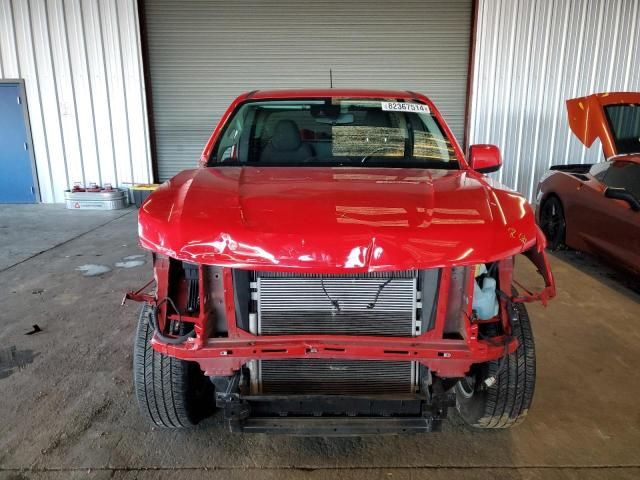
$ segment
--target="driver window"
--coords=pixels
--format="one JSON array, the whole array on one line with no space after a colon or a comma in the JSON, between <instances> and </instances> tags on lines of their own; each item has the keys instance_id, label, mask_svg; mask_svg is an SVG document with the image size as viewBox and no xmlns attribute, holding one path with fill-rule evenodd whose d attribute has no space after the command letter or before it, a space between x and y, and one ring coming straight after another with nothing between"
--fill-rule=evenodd
<instances>
[{"instance_id":1,"label":"driver window","mask_svg":"<svg viewBox=\"0 0 640 480\"><path fill-rule=\"evenodd\" d=\"M640 200L640 164L624 161L613 161L604 178L604 184L609 187L620 188L625 188L626 190Z\"/></svg>"}]
</instances>

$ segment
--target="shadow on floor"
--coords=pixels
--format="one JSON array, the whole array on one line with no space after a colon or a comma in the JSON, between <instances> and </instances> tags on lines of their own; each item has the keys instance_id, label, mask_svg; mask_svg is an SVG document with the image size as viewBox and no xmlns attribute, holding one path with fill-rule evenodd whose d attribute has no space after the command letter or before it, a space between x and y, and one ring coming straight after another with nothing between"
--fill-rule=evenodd
<instances>
[{"instance_id":1,"label":"shadow on floor","mask_svg":"<svg viewBox=\"0 0 640 480\"><path fill-rule=\"evenodd\" d=\"M582 252L569 249L550 252L553 257L576 268L609 287L640 303L640 277L635 277L628 272L616 269L597 258L589 254Z\"/></svg>"},{"instance_id":2,"label":"shadow on floor","mask_svg":"<svg viewBox=\"0 0 640 480\"><path fill-rule=\"evenodd\" d=\"M18 350L16 346L0 349L0 379L6 378L15 372L24 368L29 364L33 362L34 358L40 354L36 353L29 349Z\"/></svg>"}]
</instances>

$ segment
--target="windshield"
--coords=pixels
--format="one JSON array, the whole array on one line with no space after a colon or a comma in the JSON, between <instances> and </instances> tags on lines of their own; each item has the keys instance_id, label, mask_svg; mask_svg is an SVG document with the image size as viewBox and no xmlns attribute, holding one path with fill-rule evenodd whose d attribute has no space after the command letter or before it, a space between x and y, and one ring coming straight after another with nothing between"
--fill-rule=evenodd
<instances>
[{"instance_id":1,"label":"windshield","mask_svg":"<svg viewBox=\"0 0 640 480\"><path fill-rule=\"evenodd\" d=\"M621 154L640 153L640 105L634 104L619 104L615 105L609 105L605 107L606 116L613 135L617 153Z\"/></svg>"},{"instance_id":2,"label":"windshield","mask_svg":"<svg viewBox=\"0 0 640 480\"><path fill-rule=\"evenodd\" d=\"M427 105L415 102L395 102L365 99L303 99L299 100L270 100L247 102L237 109L224 128L210 158L209 165L312 166L358 166L415 167L453 169L458 167L458 162L451 144Z\"/></svg>"}]
</instances>

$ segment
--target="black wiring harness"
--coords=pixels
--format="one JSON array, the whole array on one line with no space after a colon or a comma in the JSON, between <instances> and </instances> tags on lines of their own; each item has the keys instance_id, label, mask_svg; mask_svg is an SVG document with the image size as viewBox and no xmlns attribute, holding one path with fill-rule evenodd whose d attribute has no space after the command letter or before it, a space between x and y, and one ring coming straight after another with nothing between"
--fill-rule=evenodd
<instances>
[{"instance_id":1,"label":"black wiring harness","mask_svg":"<svg viewBox=\"0 0 640 480\"><path fill-rule=\"evenodd\" d=\"M502 372L506 363L506 360L509 354L508 349L509 345L513 339L513 335L508 335L505 337L504 348L504 352L500 359L497 370L494 375L488 377L482 382L488 387L490 387L496 383L498 377ZM511 325L518 320L518 315L516 310L510 297L497 288L497 292L499 296L506 300L507 312L508 312L509 324ZM486 337L479 333L480 338L490 341L490 337Z\"/></svg>"},{"instance_id":2,"label":"black wiring harness","mask_svg":"<svg viewBox=\"0 0 640 480\"><path fill-rule=\"evenodd\" d=\"M377 291L372 302L368 303L366 307L368 309L374 309L383 290L395 277L390 277L384 282L378 286ZM320 283L325 296L330 302L337 312L341 312L340 304L338 300L331 297L326 288L324 283L324 279L320 278Z\"/></svg>"},{"instance_id":3,"label":"black wiring harness","mask_svg":"<svg viewBox=\"0 0 640 480\"><path fill-rule=\"evenodd\" d=\"M154 306L152 306L148 313L148 321L159 338L166 343L175 345L184 343L190 338L195 338L195 329L183 335L172 337L167 336L161 332L158 326L156 313L159 307L165 303L171 306L178 316L178 322L182 323L181 315L174 302L168 297L166 297Z\"/></svg>"}]
</instances>

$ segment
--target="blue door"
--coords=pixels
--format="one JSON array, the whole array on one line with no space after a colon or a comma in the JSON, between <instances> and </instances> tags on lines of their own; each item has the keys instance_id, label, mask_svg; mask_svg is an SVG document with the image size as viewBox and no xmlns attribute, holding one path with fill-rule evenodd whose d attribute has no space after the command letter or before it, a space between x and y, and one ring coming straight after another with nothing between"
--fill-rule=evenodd
<instances>
[{"instance_id":1,"label":"blue door","mask_svg":"<svg viewBox=\"0 0 640 480\"><path fill-rule=\"evenodd\" d=\"M35 203L36 199L35 192L35 186L29 149L31 145L27 138L27 132L23 110L24 106L24 99L19 84L0 83L0 203Z\"/></svg>"}]
</instances>

